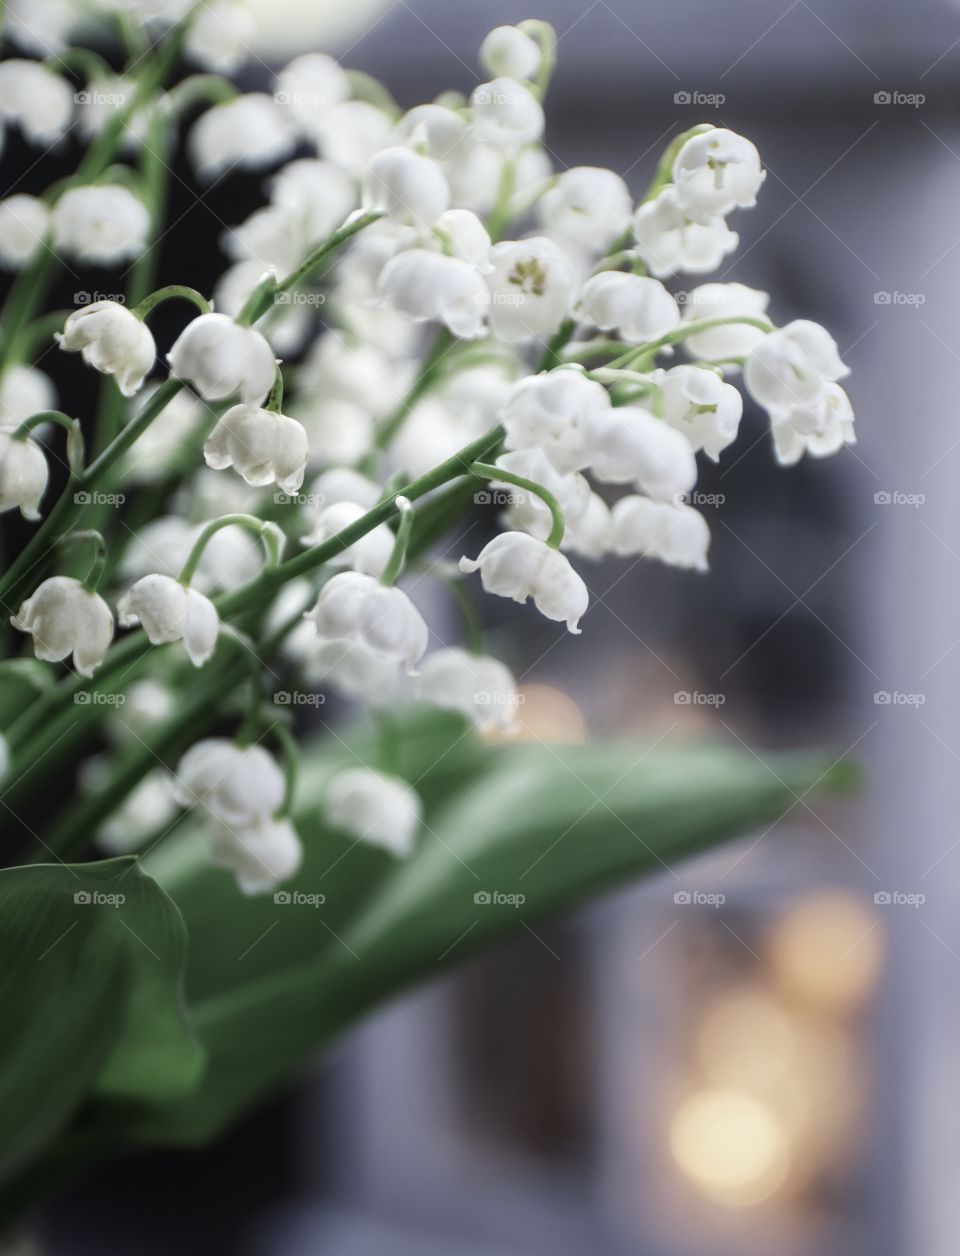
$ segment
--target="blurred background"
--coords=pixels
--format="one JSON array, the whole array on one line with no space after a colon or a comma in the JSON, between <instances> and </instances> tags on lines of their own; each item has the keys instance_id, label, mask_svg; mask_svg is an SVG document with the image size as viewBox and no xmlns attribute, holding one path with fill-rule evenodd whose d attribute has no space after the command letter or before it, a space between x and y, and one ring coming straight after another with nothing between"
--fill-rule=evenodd
<instances>
[{"instance_id":1,"label":"blurred background","mask_svg":"<svg viewBox=\"0 0 960 1256\"><path fill-rule=\"evenodd\" d=\"M286 1095L210 1152L132 1160L70 1196L47 1221L48 1250L374 1256L822 1256L955 1256L960 1220L960 1139L953 1066L960 1043L960 703L960 522L955 484L960 463L960 74L960 9L946 0L730 0L726 1L542 0L535 12L499 0L466 7L443 0L263 0L262 63L248 66L246 87L265 87L272 65L314 47L385 79L405 107L480 81L475 51L489 27L537 15L557 26L559 66L549 100L547 143L557 165L611 165L640 193L669 137L701 120L733 128L756 140L769 173L756 211L735 215L742 246L719 276L770 290L775 321L812 317L830 327L849 366L860 444L830 462L776 468L763 415L748 409L738 444L700 478L714 539L709 576L697 577L652 565L595 565L585 573L594 597L583 637L571 643L531 614L510 619L530 736L564 741L617 731L654 738L716 734L755 750L823 743L866 765L867 788L858 800L821 808L801 796L774 828L541 929L400 1001L360 1027ZM208 257L222 221L238 222L258 200L260 178L233 177L192 211L169 246ZM156 1215L158 1187L170 1208Z\"/></svg>"}]
</instances>

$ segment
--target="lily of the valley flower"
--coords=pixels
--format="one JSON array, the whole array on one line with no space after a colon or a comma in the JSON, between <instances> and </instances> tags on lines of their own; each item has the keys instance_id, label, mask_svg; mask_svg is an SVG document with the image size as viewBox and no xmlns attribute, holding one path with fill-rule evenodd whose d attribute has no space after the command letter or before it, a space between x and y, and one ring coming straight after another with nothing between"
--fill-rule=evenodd
<instances>
[{"instance_id":1,"label":"lily of the valley flower","mask_svg":"<svg viewBox=\"0 0 960 1256\"><path fill-rule=\"evenodd\" d=\"M244 0L208 0L197 10L188 26L184 41L184 50L188 57L208 69L228 76L241 68L256 40L257 28L253 13Z\"/></svg>"},{"instance_id":2,"label":"lily of the valley flower","mask_svg":"<svg viewBox=\"0 0 960 1256\"><path fill-rule=\"evenodd\" d=\"M806 452L815 458L834 455L846 444L855 444L854 415L850 400L846 393L838 384L830 382L825 384L813 403L795 407L785 412L771 414L771 428L777 460L781 465L794 465Z\"/></svg>"},{"instance_id":3,"label":"lily of the valley flower","mask_svg":"<svg viewBox=\"0 0 960 1256\"><path fill-rule=\"evenodd\" d=\"M501 77L475 87L470 99L478 138L493 145L511 147L525 145L539 139L543 132L545 122L543 109L536 97L525 85L510 77Z\"/></svg>"},{"instance_id":4,"label":"lily of the valley flower","mask_svg":"<svg viewBox=\"0 0 960 1256\"><path fill-rule=\"evenodd\" d=\"M590 278L581 290L580 305L586 318L603 330L616 330L629 343L642 344L654 340L677 327L680 322L680 312L675 300L659 280L652 278L614 271L604 271Z\"/></svg>"},{"instance_id":5,"label":"lily of the valley flower","mask_svg":"<svg viewBox=\"0 0 960 1256\"><path fill-rule=\"evenodd\" d=\"M152 644L159 645L182 640L187 654L194 666L202 667L215 651L219 630L219 617L213 602L202 594L168 575L152 574L139 579L117 603L120 626L127 627L142 624L147 637Z\"/></svg>"},{"instance_id":6,"label":"lily of the valley flower","mask_svg":"<svg viewBox=\"0 0 960 1256\"><path fill-rule=\"evenodd\" d=\"M334 560L335 564L349 567L356 571L378 578L383 575L394 547L394 534L386 524L380 524L351 545ZM362 517L369 508L352 501L345 500L325 506L318 514L313 527L303 538L304 545L315 545L335 535Z\"/></svg>"},{"instance_id":7,"label":"lily of the valley flower","mask_svg":"<svg viewBox=\"0 0 960 1256\"><path fill-rule=\"evenodd\" d=\"M54 204L51 219L54 248L80 261L95 265L109 266L136 257L146 248L150 225L150 213L141 200L125 187L118 185L93 185L67 189Z\"/></svg>"},{"instance_id":8,"label":"lily of the valley flower","mask_svg":"<svg viewBox=\"0 0 960 1256\"><path fill-rule=\"evenodd\" d=\"M536 41L523 31L514 26L504 25L495 28L488 33L481 44L479 51L480 64L494 76L518 80L531 80L536 76L541 60L541 50Z\"/></svg>"},{"instance_id":9,"label":"lily of the valley flower","mask_svg":"<svg viewBox=\"0 0 960 1256\"><path fill-rule=\"evenodd\" d=\"M476 339L484 334L487 311L490 307L490 293L486 283L477 268L461 260L423 249L412 249L400 253L386 264L380 277L379 290L381 297L415 322L439 320L456 336L462 339Z\"/></svg>"},{"instance_id":10,"label":"lily of the valley flower","mask_svg":"<svg viewBox=\"0 0 960 1256\"><path fill-rule=\"evenodd\" d=\"M518 241L505 241L494 246L491 255L493 270L489 278L491 292L490 323L495 336L509 343L523 343L532 339L548 337L559 327L570 311L575 285L573 269L558 245L548 237L532 237Z\"/></svg>"},{"instance_id":11,"label":"lily of the valley flower","mask_svg":"<svg viewBox=\"0 0 960 1256\"><path fill-rule=\"evenodd\" d=\"M588 509L591 493L587 480L576 472L561 474L556 470L543 450L534 448L510 451L497 457L496 465L505 471L539 484L556 499L564 516L566 527L574 528ZM553 525L553 517L550 509L541 497L509 482L492 481L494 485L501 484L508 491L510 504L506 516L509 527L527 532L541 540L547 540Z\"/></svg>"},{"instance_id":12,"label":"lily of the valley flower","mask_svg":"<svg viewBox=\"0 0 960 1256\"><path fill-rule=\"evenodd\" d=\"M102 661L114 635L114 619L109 607L102 597L85 587L81 581L65 576L56 576L43 581L32 595L25 600L10 621L15 629L32 634L35 656L43 661L60 662L72 654L75 669L82 677L89 678Z\"/></svg>"},{"instance_id":13,"label":"lily of the valley flower","mask_svg":"<svg viewBox=\"0 0 960 1256\"><path fill-rule=\"evenodd\" d=\"M652 200L639 205L633 221L636 250L653 275L661 279L680 272L695 274L707 273L717 268L725 256L735 250L739 242L739 234L729 229L723 217L717 216L694 221L679 204L676 189L668 185Z\"/></svg>"},{"instance_id":14,"label":"lily of the valley flower","mask_svg":"<svg viewBox=\"0 0 960 1256\"><path fill-rule=\"evenodd\" d=\"M173 377L190 383L206 401L221 400L238 393L245 405L256 407L266 398L274 383L276 375L276 361L270 345L260 332L250 326L242 326L222 313L202 314L190 322L171 348L168 359Z\"/></svg>"},{"instance_id":15,"label":"lily of the valley flower","mask_svg":"<svg viewBox=\"0 0 960 1256\"><path fill-rule=\"evenodd\" d=\"M398 857L409 855L413 849L416 836L422 822L422 803L415 790L404 780L365 768L351 768L337 774L329 783L326 801L326 819L331 827L345 831L370 844L384 849Z\"/></svg>"},{"instance_id":16,"label":"lily of the valley flower","mask_svg":"<svg viewBox=\"0 0 960 1256\"><path fill-rule=\"evenodd\" d=\"M156 351L153 335L142 319L124 306L112 300L100 300L70 314L66 320L63 332L54 336L61 349L68 351L80 351L84 361L102 373L115 376L120 393L129 398L137 392L154 364Z\"/></svg>"},{"instance_id":17,"label":"lily of the valley flower","mask_svg":"<svg viewBox=\"0 0 960 1256\"><path fill-rule=\"evenodd\" d=\"M623 232L630 220L632 209L632 200L626 184L620 176L608 169L592 167L574 167L560 174L538 203L538 217L548 233L563 244L573 244L594 253L604 253Z\"/></svg>"},{"instance_id":18,"label":"lily of the valley flower","mask_svg":"<svg viewBox=\"0 0 960 1256\"><path fill-rule=\"evenodd\" d=\"M11 363L0 376L0 428L14 428L30 416L56 407L56 391L49 377L36 368L19 363Z\"/></svg>"},{"instance_id":19,"label":"lily of the valley flower","mask_svg":"<svg viewBox=\"0 0 960 1256\"><path fill-rule=\"evenodd\" d=\"M612 408L596 416L594 427L594 444L590 467L596 478L608 483L623 484L635 481L648 496L661 500L669 500L692 489L697 479L696 459L691 445L682 434L640 407L627 405Z\"/></svg>"},{"instance_id":20,"label":"lily of the valley flower","mask_svg":"<svg viewBox=\"0 0 960 1256\"><path fill-rule=\"evenodd\" d=\"M462 571L470 573L480 570L482 586L488 592L523 604L531 597L544 617L566 623L570 633L580 633L579 620L588 608L589 596L585 584L564 556L558 550L523 532L509 531L499 535L485 545L475 561L462 556L459 564Z\"/></svg>"},{"instance_id":21,"label":"lily of the valley flower","mask_svg":"<svg viewBox=\"0 0 960 1256\"><path fill-rule=\"evenodd\" d=\"M249 896L268 892L289 879L298 871L303 857L302 846L290 819L267 816L259 816L240 829L215 825L209 836L210 862L233 873L240 891Z\"/></svg>"},{"instance_id":22,"label":"lily of the valley flower","mask_svg":"<svg viewBox=\"0 0 960 1256\"><path fill-rule=\"evenodd\" d=\"M324 640L359 642L374 655L404 667L412 675L427 648L429 634L426 623L407 595L397 588L385 586L371 576L356 572L342 572L332 577L324 586L314 607L306 616L315 626L319 637Z\"/></svg>"},{"instance_id":23,"label":"lily of the valley flower","mask_svg":"<svg viewBox=\"0 0 960 1256\"><path fill-rule=\"evenodd\" d=\"M719 318L766 320L770 294L739 283L706 283L698 286L688 293L683 308L683 323ZM764 338L766 333L762 329L745 322L733 322L689 335L683 343L693 356L706 360L720 360L747 356ZM725 364L725 370L735 369Z\"/></svg>"},{"instance_id":24,"label":"lily of the valley flower","mask_svg":"<svg viewBox=\"0 0 960 1256\"><path fill-rule=\"evenodd\" d=\"M73 107L73 89L66 81L40 62L24 59L12 58L0 63L0 115L5 121L17 123L26 139L33 144L49 145L63 135L69 124Z\"/></svg>"},{"instance_id":25,"label":"lily of the valley flower","mask_svg":"<svg viewBox=\"0 0 960 1256\"><path fill-rule=\"evenodd\" d=\"M201 178L209 179L233 168L254 169L264 168L288 156L296 144L296 135L292 119L271 96L256 92L238 96L205 112L193 126L188 143L193 163Z\"/></svg>"},{"instance_id":26,"label":"lily of the valley flower","mask_svg":"<svg viewBox=\"0 0 960 1256\"><path fill-rule=\"evenodd\" d=\"M0 265L10 269L19 269L31 261L41 248L49 226L50 212L45 203L39 198L23 194L16 194L0 201Z\"/></svg>"},{"instance_id":27,"label":"lily of the valley flower","mask_svg":"<svg viewBox=\"0 0 960 1256\"><path fill-rule=\"evenodd\" d=\"M509 728L515 721L519 698L516 681L506 665L491 656L472 654L457 647L433 651L424 661L415 689L417 698L439 708L460 713L480 729Z\"/></svg>"},{"instance_id":28,"label":"lily of the valley flower","mask_svg":"<svg viewBox=\"0 0 960 1256\"><path fill-rule=\"evenodd\" d=\"M582 370L562 368L544 374L521 379L513 386L500 415L506 434L506 445L512 449L541 448L559 473L578 471L589 465L592 452L592 415L610 408L609 394L600 384L587 378Z\"/></svg>"},{"instance_id":29,"label":"lily of the valley flower","mask_svg":"<svg viewBox=\"0 0 960 1256\"><path fill-rule=\"evenodd\" d=\"M695 450L702 450L715 462L719 460L719 454L737 438L743 406L741 394L712 370L681 364L667 371L656 371L651 377L658 384L663 401L663 418L667 423L685 436Z\"/></svg>"},{"instance_id":30,"label":"lily of the valley flower","mask_svg":"<svg viewBox=\"0 0 960 1256\"><path fill-rule=\"evenodd\" d=\"M47 487L49 471L46 457L42 448L28 436L23 439L14 437L10 431L0 431L0 513L18 508L24 518L33 521L39 519L39 505Z\"/></svg>"},{"instance_id":31,"label":"lily of the valley flower","mask_svg":"<svg viewBox=\"0 0 960 1256\"><path fill-rule=\"evenodd\" d=\"M701 514L687 504L656 502L644 497L631 495L620 499L612 509L612 550L619 555L652 557L673 566L702 571L707 570L707 553L710 541L709 527Z\"/></svg>"},{"instance_id":32,"label":"lily of the valley flower","mask_svg":"<svg viewBox=\"0 0 960 1256\"><path fill-rule=\"evenodd\" d=\"M377 153L371 161L364 184L363 201L365 209L383 212L391 222L404 226L429 228L450 205L450 193L446 178L436 162L405 147L392 147Z\"/></svg>"},{"instance_id":33,"label":"lily of the valley flower","mask_svg":"<svg viewBox=\"0 0 960 1256\"><path fill-rule=\"evenodd\" d=\"M786 326L763 337L749 355L744 370L744 380L752 396L770 412L785 412L796 406L807 406L815 402L825 384L836 382L849 374L849 369L843 364L835 341L823 327L809 320L795 320Z\"/></svg>"},{"instance_id":34,"label":"lily of the valley flower","mask_svg":"<svg viewBox=\"0 0 960 1256\"><path fill-rule=\"evenodd\" d=\"M307 436L302 423L285 415L253 405L239 404L228 409L218 421L204 445L203 453L206 464L217 471L232 466L246 483L254 487L261 487L275 482L280 490L288 494L296 494L302 485L309 455Z\"/></svg>"},{"instance_id":35,"label":"lily of the valley flower","mask_svg":"<svg viewBox=\"0 0 960 1256\"><path fill-rule=\"evenodd\" d=\"M339 104L346 101L350 94L350 84L346 73L333 58L324 53L305 53L293 59L278 73L274 99L288 110L301 133L308 138L317 137L319 120Z\"/></svg>"},{"instance_id":36,"label":"lily of the valley flower","mask_svg":"<svg viewBox=\"0 0 960 1256\"><path fill-rule=\"evenodd\" d=\"M708 222L737 208L749 208L755 205L757 193L765 178L758 151L751 141L727 129L712 128L690 138L681 146L673 164L673 179L679 206L695 221Z\"/></svg>"}]
</instances>

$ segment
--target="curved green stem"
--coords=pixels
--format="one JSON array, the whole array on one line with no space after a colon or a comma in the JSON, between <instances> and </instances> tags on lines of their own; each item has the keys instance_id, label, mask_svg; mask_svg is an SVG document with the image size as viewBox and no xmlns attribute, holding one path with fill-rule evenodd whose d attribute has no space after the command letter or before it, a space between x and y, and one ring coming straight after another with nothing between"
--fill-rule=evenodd
<instances>
[{"instance_id":1,"label":"curved green stem","mask_svg":"<svg viewBox=\"0 0 960 1256\"><path fill-rule=\"evenodd\" d=\"M470 468L471 473L494 482L500 482L514 485L539 497L550 510L552 526L545 543L552 548L559 548L565 531L565 522L563 512L555 496L539 483L496 466L475 461Z\"/></svg>"},{"instance_id":2,"label":"curved green stem","mask_svg":"<svg viewBox=\"0 0 960 1256\"><path fill-rule=\"evenodd\" d=\"M295 739L288 728L281 721L276 721L271 728L271 734L279 744L283 754L285 786L283 800L274 818L280 820L292 814L296 792L299 764L299 748Z\"/></svg>"},{"instance_id":3,"label":"curved green stem","mask_svg":"<svg viewBox=\"0 0 960 1256\"><path fill-rule=\"evenodd\" d=\"M157 290L139 301L137 305L133 307L132 312L140 318L145 320L149 313L163 302L173 299L184 299L193 303L202 314L209 314L212 308L210 302L192 287L179 284L171 284Z\"/></svg>"},{"instance_id":4,"label":"curved green stem","mask_svg":"<svg viewBox=\"0 0 960 1256\"><path fill-rule=\"evenodd\" d=\"M207 525L202 531L193 546L179 575L179 581L186 586L190 584L207 545L213 536L222 529L231 526L240 527L262 543L267 553L267 566L275 566L279 557L278 529L275 525L248 514L232 514L218 518Z\"/></svg>"},{"instance_id":5,"label":"curved green stem","mask_svg":"<svg viewBox=\"0 0 960 1256\"><path fill-rule=\"evenodd\" d=\"M96 592L106 567L107 559L107 547L103 534L94 529L85 529L80 531L72 532L62 539L61 545L77 543L91 543L94 548L94 555L89 569L82 582L85 588L91 592Z\"/></svg>"},{"instance_id":6,"label":"curved green stem","mask_svg":"<svg viewBox=\"0 0 960 1256\"><path fill-rule=\"evenodd\" d=\"M413 524L414 513L411 501L405 496L399 495L394 498L394 503L399 513L399 523L392 552L381 578L381 583L388 586L394 585L404 567Z\"/></svg>"}]
</instances>

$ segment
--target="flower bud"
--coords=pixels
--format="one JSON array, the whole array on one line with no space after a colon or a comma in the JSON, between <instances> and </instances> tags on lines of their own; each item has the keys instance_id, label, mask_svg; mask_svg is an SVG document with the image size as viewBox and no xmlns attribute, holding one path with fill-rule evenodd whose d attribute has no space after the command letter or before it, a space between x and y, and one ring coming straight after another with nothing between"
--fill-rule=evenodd
<instances>
[{"instance_id":1,"label":"flower bud","mask_svg":"<svg viewBox=\"0 0 960 1256\"><path fill-rule=\"evenodd\" d=\"M474 89L469 102L473 111L478 138L491 145L517 147L539 140L543 132L545 119L542 107L528 87L510 77L499 77Z\"/></svg>"},{"instance_id":2,"label":"flower bud","mask_svg":"<svg viewBox=\"0 0 960 1256\"><path fill-rule=\"evenodd\" d=\"M372 845L380 847L401 858L412 852L422 818L422 804L416 792L405 780L364 768L351 768L337 774L329 783L326 804L326 820L331 827L342 830Z\"/></svg>"},{"instance_id":3,"label":"flower bud","mask_svg":"<svg viewBox=\"0 0 960 1256\"><path fill-rule=\"evenodd\" d=\"M751 352L744 368L744 383L756 401L770 411L786 410L814 402L825 383L835 382L849 374L849 369L841 361L836 343L823 327L809 320L795 320L781 329L765 335Z\"/></svg>"},{"instance_id":4,"label":"flower bud","mask_svg":"<svg viewBox=\"0 0 960 1256\"><path fill-rule=\"evenodd\" d=\"M612 549L617 555L652 557L675 567L707 571L707 553L710 542L709 528L703 516L687 504L656 502L644 497L630 495L622 498L612 508Z\"/></svg>"},{"instance_id":5,"label":"flower bud","mask_svg":"<svg viewBox=\"0 0 960 1256\"><path fill-rule=\"evenodd\" d=\"M146 249L150 226L150 215L145 205L124 186L98 185L68 188L54 204L51 219L54 248L82 262L95 265L110 266L136 257Z\"/></svg>"},{"instance_id":6,"label":"flower bud","mask_svg":"<svg viewBox=\"0 0 960 1256\"><path fill-rule=\"evenodd\" d=\"M29 436L25 439L14 439L9 431L0 431L0 513L18 508L24 518L33 521L39 519L39 505L46 490L49 472L46 456L42 448Z\"/></svg>"},{"instance_id":7,"label":"flower bud","mask_svg":"<svg viewBox=\"0 0 960 1256\"><path fill-rule=\"evenodd\" d=\"M276 377L276 361L270 345L260 332L251 327L240 325L222 313L201 314L189 323L171 348L168 359L173 377L191 383L205 401L221 400L238 393L245 405L256 407L268 396Z\"/></svg>"},{"instance_id":8,"label":"flower bud","mask_svg":"<svg viewBox=\"0 0 960 1256\"><path fill-rule=\"evenodd\" d=\"M613 408L597 417L595 428L594 449L590 469L597 478L607 483L620 484L636 481L648 496L661 500L669 500L692 489L697 479L696 459L692 447L682 434L640 407L627 405Z\"/></svg>"},{"instance_id":9,"label":"flower bud","mask_svg":"<svg viewBox=\"0 0 960 1256\"><path fill-rule=\"evenodd\" d=\"M455 258L420 249L403 251L388 262L381 275L378 287L381 297L416 322L439 320L456 336L462 339L475 339L485 334L485 319L490 303L490 294L484 278L474 266Z\"/></svg>"},{"instance_id":10,"label":"flower bud","mask_svg":"<svg viewBox=\"0 0 960 1256\"><path fill-rule=\"evenodd\" d=\"M309 452L307 437L303 425L295 419L253 405L239 404L228 409L218 421L203 447L203 454L206 464L217 471L232 466L248 485L260 487L276 482L279 489L288 494L297 493L303 483Z\"/></svg>"},{"instance_id":11,"label":"flower bud","mask_svg":"<svg viewBox=\"0 0 960 1256\"><path fill-rule=\"evenodd\" d=\"M579 246L595 254L605 253L628 225L632 211L632 200L625 181L611 170L592 167L574 167L563 172L539 200L537 210L539 219L548 233L559 240Z\"/></svg>"},{"instance_id":12,"label":"flower bud","mask_svg":"<svg viewBox=\"0 0 960 1256\"><path fill-rule=\"evenodd\" d=\"M210 858L213 865L232 872L242 893L252 895L268 892L294 875L302 863L303 849L292 823L286 818L260 816L241 827L216 826L209 836Z\"/></svg>"},{"instance_id":13,"label":"flower bud","mask_svg":"<svg viewBox=\"0 0 960 1256\"><path fill-rule=\"evenodd\" d=\"M23 194L17 194L0 201L0 266L16 271L31 261L42 247L49 226L50 212L45 203L39 198Z\"/></svg>"},{"instance_id":14,"label":"flower bud","mask_svg":"<svg viewBox=\"0 0 960 1256\"><path fill-rule=\"evenodd\" d=\"M580 305L586 318L602 330L615 330L629 343L642 344L655 340L676 328L680 322L680 312L675 300L659 280L617 271L604 271L588 279L581 292Z\"/></svg>"},{"instance_id":15,"label":"flower bud","mask_svg":"<svg viewBox=\"0 0 960 1256\"><path fill-rule=\"evenodd\" d=\"M222 824L243 828L274 816L283 804L285 789L284 773L269 752L259 744L242 748L229 739L211 738L196 742L180 759L176 770L174 793L179 805L188 807L201 806Z\"/></svg>"},{"instance_id":16,"label":"flower bud","mask_svg":"<svg viewBox=\"0 0 960 1256\"><path fill-rule=\"evenodd\" d=\"M363 199L364 209L383 212L389 220L400 225L429 228L449 206L450 194L446 179L437 163L405 147L391 147L378 152L371 161L364 184Z\"/></svg>"},{"instance_id":17,"label":"flower bud","mask_svg":"<svg viewBox=\"0 0 960 1256\"><path fill-rule=\"evenodd\" d=\"M305 617L313 622L320 638L326 640L359 642L375 655L402 665L410 675L426 651L429 635L426 623L405 593L394 587L386 587L370 576L353 572L344 572L334 576L325 584L313 609Z\"/></svg>"},{"instance_id":18,"label":"flower bud","mask_svg":"<svg viewBox=\"0 0 960 1256\"><path fill-rule=\"evenodd\" d=\"M141 623L150 642L156 646L182 640L188 656L195 667L202 667L214 653L219 631L219 616L213 603L202 594L168 575L152 574L139 579L117 604L120 626L129 627Z\"/></svg>"},{"instance_id":19,"label":"flower bud","mask_svg":"<svg viewBox=\"0 0 960 1256\"><path fill-rule=\"evenodd\" d=\"M515 80L532 80L539 70L542 53L536 41L515 26L504 25L492 29L484 39L479 50L480 65L495 77L504 77Z\"/></svg>"}]
</instances>

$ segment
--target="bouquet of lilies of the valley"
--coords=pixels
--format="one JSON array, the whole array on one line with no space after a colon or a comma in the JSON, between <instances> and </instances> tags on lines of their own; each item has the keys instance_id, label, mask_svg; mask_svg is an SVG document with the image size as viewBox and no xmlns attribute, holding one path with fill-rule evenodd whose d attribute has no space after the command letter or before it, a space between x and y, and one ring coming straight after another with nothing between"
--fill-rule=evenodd
<instances>
[{"instance_id":1,"label":"bouquet of lilies of the valley","mask_svg":"<svg viewBox=\"0 0 960 1256\"><path fill-rule=\"evenodd\" d=\"M8 537L0 573L5 629L0 677L0 798L7 841L0 891L0 1225L91 1161L139 1146L208 1140L375 1002L548 912L780 815L797 791L834 777L819 757L777 757L774 768L731 746L646 747L620 740L565 747L510 735L520 704L509 662L484 652L477 598L511 598L570 632L590 636L590 565L611 556L705 570L711 534L694 495L698 453L715 462L737 437L744 388L768 413L778 462L834 453L855 438L843 364L829 332L805 319L777 327L765 293L736 283L699 282L679 304L668 281L717 269L739 243L727 215L752 206L765 178L757 148L740 134L702 124L674 137L639 202L611 169L555 169L541 143L555 36L541 20L493 30L480 48L481 83L403 112L379 83L316 52L296 57L265 91L240 95L229 81L251 39L243 0L34 4L10 0L0 72L0 116L37 149L77 154L72 173L35 197L17 189L0 201L0 264L11 274L0 343L0 504ZM265 204L224 234L225 269L213 292L155 282L171 157L181 132L199 186L262 170ZM48 375L72 353L103 377L94 413L77 415ZM463 646L439 642L417 606L424 592L463 613ZM89 280L96 298L57 312L46 295L61 266ZM497 521L494 539L463 554L456 530L471 511ZM332 692L362 708L354 725L327 729L316 708ZM183 331L158 346L154 311L181 302ZM118 71L93 50L125 43L129 63Z\"/></svg>"}]
</instances>

